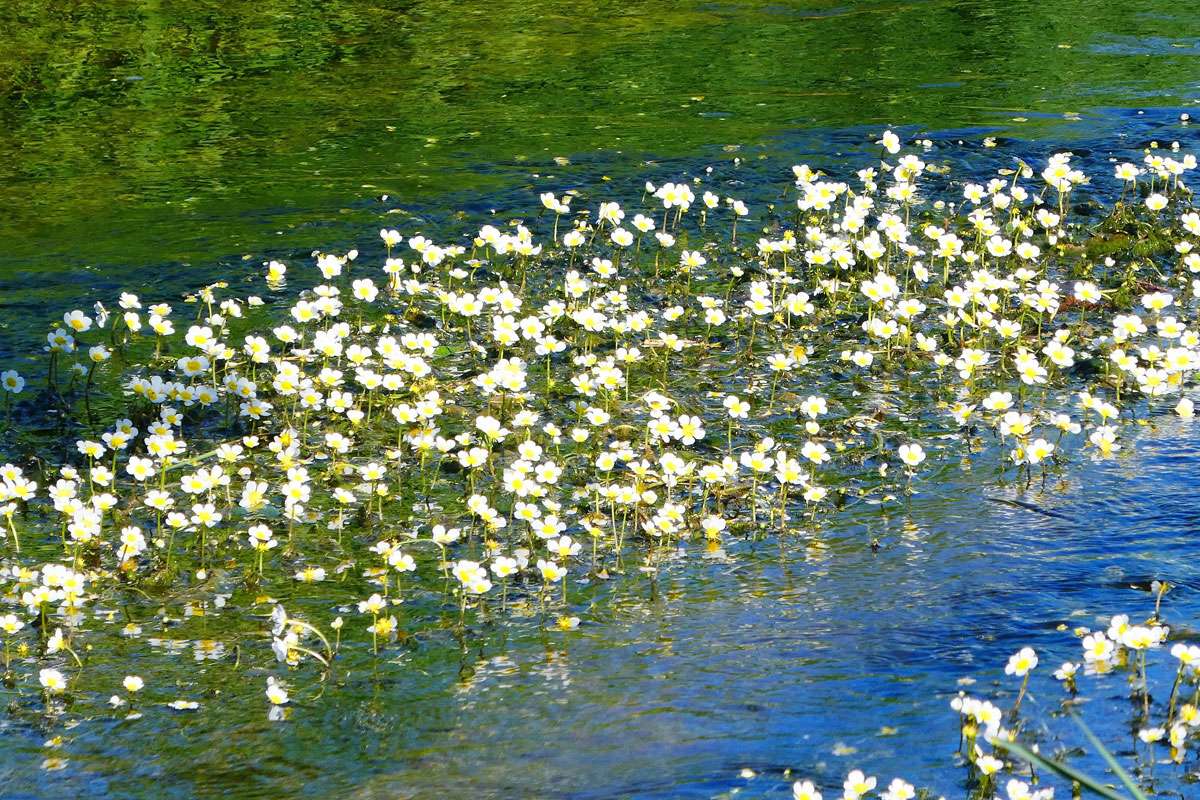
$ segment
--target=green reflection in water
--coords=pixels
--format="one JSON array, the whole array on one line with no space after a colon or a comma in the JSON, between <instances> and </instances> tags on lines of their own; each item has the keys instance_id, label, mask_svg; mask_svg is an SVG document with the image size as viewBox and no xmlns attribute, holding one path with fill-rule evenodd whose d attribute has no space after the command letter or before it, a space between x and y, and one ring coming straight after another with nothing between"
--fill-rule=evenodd
<instances>
[{"instance_id":1,"label":"green reflection in water","mask_svg":"<svg viewBox=\"0 0 1200 800\"><path fill-rule=\"evenodd\" d=\"M432 202L446 192L489 193L527 180L530 172L556 169L555 155L579 160L600 152L608 169L636 164L639 158L686 155L707 146L754 143L788 130L879 123L914 124L936 129L972 125L1015 126L1012 117L1052 116L1109 105L1184 103L1195 78L1196 40L1177 37L1189 27L1179 4L1152 0L1138 9L1101 0L874 2L642 2L386 0L227 0L189 3L14 0L0 9L0 210L0 276L89 264L145 265L207 259L270 247L328 245L329 234L313 218L345 218L346 205L387 192L401 203Z\"/></svg>"}]
</instances>

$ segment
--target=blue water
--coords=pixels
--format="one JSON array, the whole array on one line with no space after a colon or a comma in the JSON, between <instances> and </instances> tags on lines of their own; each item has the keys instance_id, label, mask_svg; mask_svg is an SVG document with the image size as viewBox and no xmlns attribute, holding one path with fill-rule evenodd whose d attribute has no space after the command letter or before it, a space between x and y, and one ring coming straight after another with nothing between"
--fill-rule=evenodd
<instances>
[{"instance_id":1,"label":"blue water","mask_svg":"<svg viewBox=\"0 0 1200 800\"><path fill-rule=\"evenodd\" d=\"M664 798L789 797L789 780L806 776L833 790L852 767L880 777L881 788L896 774L950 797L963 796L964 769L955 762L959 723L948 702L959 689L1011 706L1018 684L1002 672L1009 654L1032 645L1042 658L1021 713L1044 747L1081 744L1077 730L1056 714L1067 694L1049 675L1062 660L1081 658L1070 627L1104 628L1114 612L1145 618L1154 609L1148 583L1155 578L1177 585L1163 600L1163 616L1178 631L1193 635L1200 608L1195 480L1200 436L1193 424L1168 418L1145 430L1114 460L1081 463L1062 481L1024 491L994 487L986 475L953 475L920 485L909 514L886 517L865 506L849 512L813 535L741 544L726 555L681 554L657 579L625 575L576 633L541 632L520 624L462 647L432 638L380 668L350 667L325 700L301 704L294 724L269 723L259 701L247 712L237 708L240 697L212 698L207 713L156 720L155 759L142 759L144 733L137 724L93 721L72 732L68 769L38 774L32 758L8 761L8 785L28 789L4 796L339 797L369 798L428 797ZM1134 748L1125 675L1080 678L1083 717L1132 768ZM1151 675L1161 702L1171 679L1158 652ZM996 503L986 498L1020 499L1057 515L1049 516ZM1071 763L1101 773L1098 758L1076 754ZM25 755L46 752L30 736ZM1175 781L1176 769L1158 766L1158 774Z\"/></svg>"},{"instance_id":2,"label":"blue water","mask_svg":"<svg viewBox=\"0 0 1200 800\"><path fill-rule=\"evenodd\" d=\"M952 766L959 725L949 703L963 677L978 681L966 690L1010 705L1018 685L1003 675L1004 661L1021 646L1035 646L1043 663L1022 708L1026 715L1072 741L1078 737L1068 721L1047 719L1066 695L1049 674L1063 660L1081 658L1077 643L1058 626L1104 628L1112 612L1146 617L1153 608L1151 578L1180 585L1163 603L1165 618L1186 628L1199 612L1194 474L1198 464L1195 429L1174 422L1142 437L1126 458L1082 468L1068 484L1019 496L1071 518L1062 520L990 503L977 492L927 498L915 502L911 518L867 522L824 533L825 547L795 541L738 555L736 562L690 567L664 584L656 601L634 588L624 592L604 630L573 638L570 643L483 658L471 683L456 690L462 710L417 767L382 780L367 796L387 797L441 785L462 796L709 797L745 785L745 796L787 796L785 768L834 788L855 765L888 780L897 774L951 796L961 796L963 771ZM1086 719L1118 749L1134 746L1123 719L1128 701L1123 676L1082 679ZM860 545L865 527L883 539L877 554ZM751 782L737 777L747 767L761 774ZM857 749L852 755L835 755L838 745Z\"/></svg>"}]
</instances>

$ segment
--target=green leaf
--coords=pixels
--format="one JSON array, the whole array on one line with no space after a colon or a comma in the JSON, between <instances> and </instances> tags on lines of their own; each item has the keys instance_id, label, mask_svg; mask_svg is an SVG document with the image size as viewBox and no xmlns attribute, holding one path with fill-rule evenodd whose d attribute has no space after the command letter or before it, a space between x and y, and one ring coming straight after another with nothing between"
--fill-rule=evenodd
<instances>
[{"instance_id":1,"label":"green leaf","mask_svg":"<svg viewBox=\"0 0 1200 800\"><path fill-rule=\"evenodd\" d=\"M1057 774L1078 783L1083 787L1108 800L1128 800L1125 796L1108 786L1070 766L1060 762L1050 760L1015 742L1008 742L997 739L990 742L993 746L1017 756L1043 769Z\"/></svg>"},{"instance_id":2,"label":"green leaf","mask_svg":"<svg viewBox=\"0 0 1200 800\"><path fill-rule=\"evenodd\" d=\"M1108 751L1077 714L1072 711L1070 715L1083 732L1089 741L1099 752L1125 786L1137 800L1148 800L1147 796L1141 790L1132 777L1121 766L1112 754Z\"/></svg>"}]
</instances>

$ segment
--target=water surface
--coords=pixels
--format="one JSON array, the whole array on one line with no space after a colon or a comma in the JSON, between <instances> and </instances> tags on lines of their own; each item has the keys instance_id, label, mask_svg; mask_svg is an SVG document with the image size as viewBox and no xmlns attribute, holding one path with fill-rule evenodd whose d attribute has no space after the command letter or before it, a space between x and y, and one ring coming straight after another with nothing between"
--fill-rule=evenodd
<instances>
[{"instance_id":1,"label":"water surface","mask_svg":"<svg viewBox=\"0 0 1200 800\"><path fill-rule=\"evenodd\" d=\"M358 244L372 254L371 231L384 223L410 231L475 224L494 209L528 211L541 188L636 193L643 178L667 179L718 163L750 192L801 160L843 171L868 157L865 142L885 124L964 146L953 157L986 175L999 157L980 143L992 134L1034 158L1072 147L1095 168L1154 139L1195 141L1177 119L1195 100L1198 15L1178 3L1040 2L553 2L328 2L66 3L14 0L0 12L0 296L5 354L43 334L29 323L101 289L143 285L166 295L215 276L239 275L265 258ZM204 660L194 642L227 634L218 615L179 622L175 659L146 661L140 641L90 667L113 679L134 670L158 687L182 678L207 688L200 715L152 711L139 721L88 720L70 731L61 753L42 746L58 729L0 719L0 793L7 797L689 797L788 796L785 768L834 786L855 765L959 796L964 771L953 762L958 723L947 703L965 677L979 694L1013 694L1002 663L1020 645L1037 646L1047 667L1078 652L1063 625L1100 627L1109 613L1148 614L1150 578L1180 584L1163 605L1173 625L1197 619L1196 431L1167 421L1113 462L1083 465L1062 482L1019 496L981 476L951 474L923 486L908 515L886 517L867 506L838 517L815 538L740 544L723 558L687 552L655 582L634 572L592 592L581 630L563 635L522 619L463 645L447 632L433 632L395 655L401 667L352 660L323 699L298 698L292 722L269 723L258 683L229 682L231 651ZM1110 741L1127 742L1125 687L1117 677L1093 690L1087 717ZM1070 724L1050 718L1062 694L1043 669L1025 708L1070 741ZM1059 511L1053 518L993 503L986 496L1018 497ZM249 629L236 632L247 647L266 645Z\"/></svg>"}]
</instances>

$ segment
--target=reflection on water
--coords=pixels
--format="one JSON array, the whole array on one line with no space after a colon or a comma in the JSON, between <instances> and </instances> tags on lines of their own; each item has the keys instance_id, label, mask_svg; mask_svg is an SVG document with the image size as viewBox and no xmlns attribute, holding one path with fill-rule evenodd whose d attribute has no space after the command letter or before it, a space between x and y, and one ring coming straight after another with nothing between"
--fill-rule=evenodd
<instances>
[{"instance_id":1,"label":"reflection on water","mask_svg":"<svg viewBox=\"0 0 1200 800\"><path fill-rule=\"evenodd\" d=\"M0 50L0 235L7 343L42 333L23 330L24 312L76 298L90 287L154 283L162 292L243 267L240 257L358 241L382 220L411 230L447 222L446 209L528 208L536 191L685 173L717 160L745 159L736 179L757 186L792 162L844 166L874 123L908 124L971 140L958 155L982 175L996 166L978 143L984 132L1046 138L1026 147L1040 155L1066 142L1095 164L1106 159L1105 146L1187 136L1175 122L1195 80L1196 42L1178 4L1148 2L1139 13L1108 2L721 3L385 2L74 3L67 11L29 0L0 9L9 46ZM1048 666L1077 652L1066 627L1101 624L1096 615L1148 612L1151 578L1180 584L1163 608L1175 626L1197 618L1197 512L1189 490L1198 462L1195 433L1173 421L1145 434L1124 458L1075 470L1067 480L1019 497L1058 512L1053 518L993 502L984 475L925 487L905 518L864 507L848 513L814 539L744 543L726 555L683 555L655 581L633 575L594 590L585 625L573 634L533 630L525 622L494 631L464 650L447 631L433 631L394 656L404 669L351 661L323 699L296 697L295 724L268 723L257 684L225 680L237 647L264 647L256 632L224 630L220 615L186 620L158 650L176 653L174 662L139 664L141 643L116 648L96 669L116 677L134 670L159 687L184 674L202 690L203 714L91 721L71 731L61 766L42 743L60 731L1 717L0 793L5 797L714 797L742 787L744 796L788 797L785 768L834 786L853 765L960 796L962 775L952 758L959 728L947 701L967 677L987 695L1011 692L1002 663L1017 646L1033 645ZM1125 742L1126 688L1118 676L1095 692L1086 717L1112 741ZM1023 708L1069 742L1073 733L1051 714L1063 693L1043 671ZM1097 110L1143 104L1174 107L1159 114Z\"/></svg>"},{"instance_id":2,"label":"reflection on water","mask_svg":"<svg viewBox=\"0 0 1200 800\"><path fill-rule=\"evenodd\" d=\"M1103 627L1097 609L1150 609L1149 593L1132 587L1156 576L1185 584L1166 612L1178 622L1193 618L1197 610L1193 505L1178 490L1196 464L1195 437L1185 431L1166 430L1142 439L1136 456L1119 463L1085 468L1069 486L1023 496L1072 517L1070 522L988 504L975 494L949 502L933 499L917 504L911 521L895 520L880 553L837 545L854 531L829 532L825 548L766 545L757 556L741 553L736 565L714 564L686 568L657 601L648 601L644 586L615 603L611 623L566 642L479 660L454 729L438 736L440 752L375 785L369 796L384 797L416 787L418 795L444 784L484 796L645 797L709 797L745 782L736 777L745 766L763 774L749 796L786 796L784 768L835 786L850 767L869 763L874 774L916 776L947 796L960 796L960 773L950 766L959 727L947 704L961 678L976 678L982 690L1003 677L1003 662L1018 646L1033 645L1049 666L1077 653L1071 636L1055 630L1058 625ZM1125 683L1117 677L1086 712L1091 723L1121 730ZM1046 674L1027 701L1037 717L1046 718L1064 696ZM999 694L1010 696L1014 688L1008 680Z\"/></svg>"},{"instance_id":3,"label":"reflection on water","mask_svg":"<svg viewBox=\"0 0 1200 800\"><path fill-rule=\"evenodd\" d=\"M396 657L403 669L359 659L344 666L325 700L298 703L293 724L269 723L260 697L219 694L221 666L182 648L177 667L214 675L201 713L123 723L95 720L68 734L70 760L63 771L40 772L47 732L23 731L6 739L7 796L58 796L75 790L93 796L184 797L715 797L741 786L750 797L789 797L785 769L835 787L851 767L866 766L882 778L900 775L950 796L960 796L963 772L953 759L959 723L947 704L959 687L1011 701L1017 687L1003 675L1004 662L1019 646L1035 646L1043 664L1024 703L1025 716L1070 744L1077 736L1067 721L1052 718L1065 694L1049 674L1053 665L1079 654L1070 627L1103 628L1111 612L1150 613L1149 580L1162 578L1180 586L1163 603L1167 620L1182 631L1200 612L1196 510L1186 491L1199 462L1193 428L1173 420L1145 433L1122 459L1082 465L1064 482L1020 494L963 478L958 483L925 485L905 517L851 512L814 538L740 543L727 557L692 553L664 571L656 583L628 574L587 615L587 624L572 634L534 630L519 622L463 649L435 632ZM1125 678L1086 679L1084 715L1106 741L1132 749ZM1061 515L1050 517L988 501L987 497L1019 498ZM878 553L862 545L867 532L881 539ZM747 767L759 774L752 781L738 776ZM1085 756L1074 762L1100 772Z\"/></svg>"},{"instance_id":4,"label":"reflection on water","mask_svg":"<svg viewBox=\"0 0 1200 800\"><path fill-rule=\"evenodd\" d=\"M446 192L494 194L553 171L569 181L627 170L641 160L681 156L712 145L754 146L784 131L857 125L915 125L935 130L977 125L1027 131L1076 112L1111 106L1170 106L1191 102L1196 72L1195 18L1185 5L1158 0L1131 5L1095 0L929 0L922 2L787 0L644 2L397 0L206 0L181 4L152 2L47 4L41 0L11 0L0 8L0 218L0 274L193 263L281 246L328 246L366 201L387 193L396 207L435 206Z\"/></svg>"}]
</instances>

